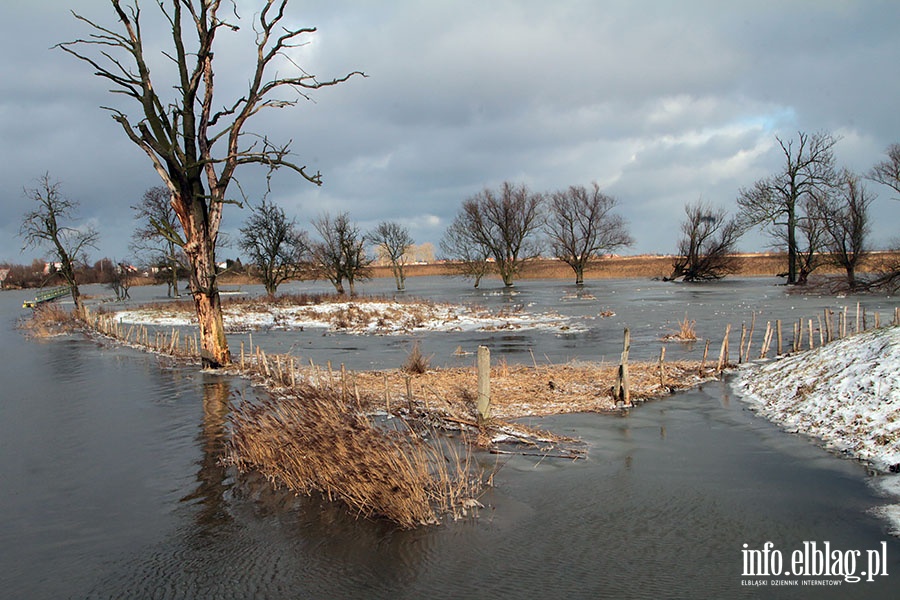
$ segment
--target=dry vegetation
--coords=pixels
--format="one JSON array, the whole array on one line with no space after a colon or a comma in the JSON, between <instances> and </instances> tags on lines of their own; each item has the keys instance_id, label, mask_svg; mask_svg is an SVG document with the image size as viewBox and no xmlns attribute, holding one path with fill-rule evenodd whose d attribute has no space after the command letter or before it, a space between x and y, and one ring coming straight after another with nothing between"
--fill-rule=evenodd
<instances>
[{"instance_id":1,"label":"dry vegetation","mask_svg":"<svg viewBox=\"0 0 900 600\"><path fill-rule=\"evenodd\" d=\"M497 426L500 420L578 412L605 412L618 410L613 395L618 365L612 364L575 362L561 365L508 365L502 362L491 369L491 412ZM477 377L474 367L434 369L412 377L402 369L353 373L350 377L354 387L365 392L362 399L370 409L380 408L393 411L401 408L415 412L427 413L432 420L446 419L450 422L476 426L474 403ZM676 390L694 386L714 376L715 365L693 361L665 363L661 369L659 363L629 363L632 401L643 401L664 396ZM312 378L328 376L320 371L312 374Z\"/></svg>"},{"instance_id":2,"label":"dry vegetation","mask_svg":"<svg viewBox=\"0 0 900 600\"><path fill-rule=\"evenodd\" d=\"M35 307L30 319L22 320L18 325L29 337L40 338L46 338L69 333L79 330L83 325L75 316L73 312L64 310L54 302L46 302Z\"/></svg>"},{"instance_id":3,"label":"dry vegetation","mask_svg":"<svg viewBox=\"0 0 900 600\"><path fill-rule=\"evenodd\" d=\"M320 492L330 499L341 500L360 516L386 518L403 528L436 523L445 515L464 516L479 506L477 499L483 486L482 473L475 470L468 445L444 438L419 436L411 430L397 431L376 423L340 399L340 395L330 389L301 384L293 387L289 394L254 402L244 401L231 415L232 432L225 461L243 471L258 471L274 484L298 493Z\"/></svg>"},{"instance_id":4,"label":"dry vegetation","mask_svg":"<svg viewBox=\"0 0 900 600\"><path fill-rule=\"evenodd\" d=\"M662 336L664 341L671 341L692 342L698 339L695 329L696 321L694 320L689 320L687 313L683 320L678 322L679 330Z\"/></svg>"}]
</instances>

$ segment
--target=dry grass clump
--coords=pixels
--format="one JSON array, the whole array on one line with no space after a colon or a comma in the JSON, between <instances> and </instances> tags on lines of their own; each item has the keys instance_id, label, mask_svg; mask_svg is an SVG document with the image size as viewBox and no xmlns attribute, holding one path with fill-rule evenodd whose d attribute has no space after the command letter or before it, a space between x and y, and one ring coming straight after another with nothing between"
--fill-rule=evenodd
<instances>
[{"instance_id":1,"label":"dry grass clump","mask_svg":"<svg viewBox=\"0 0 900 600\"><path fill-rule=\"evenodd\" d=\"M54 302L48 302L36 306L30 319L25 320L20 323L20 328L24 330L28 336L36 338L46 338L73 332L81 328L81 323L74 312L64 310Z\"/></svg>"},{"instance_id":2,"label":"dry grass clump","mask_svg":"<svg viewBox=\"0 0 900 600\"><path fill-rule=\"evenodd\" d=\"M332 390L303 385L295 388L291 396L276 398L272 396L259 402L244 401L231 415L232 434L225 461L242 471L257 470L272 482L298 493L320 492L330 499L340 499L361 516L387 518L404 529L438 522L445 513L460 517L478 505L477 497L483 484L481 473L474 475L469 453L464 449L462 456L450 441L428 443L409 430L393 431L373 426L364 416L349 409Z\"/></svg>"},{"instance_id":3,"label":"dry grass clump","mask_svg":"<svg viewBox=\"0 0 900 600\"><path fill-rule=\"evenodd\" d=\"M698 339L695 329L696 321L694 320L689 320L686 313L683 320L678 322L679 330L675 332L663 336L663 340L670 341L692 342Z\"/></svg>"},{"instance_id":4,"label":"dry grass clump","mask_svg":"<svg viewBox=\"0 0 900 600\"><path fill-rule=\"evenodd\" d=\"M403 365L403 370L408 373L413 374L423 374L427 372L430 360L431 357L427 357L422 354L418 340L414 342L414 343Z\"/></svg>"}]
</instances>

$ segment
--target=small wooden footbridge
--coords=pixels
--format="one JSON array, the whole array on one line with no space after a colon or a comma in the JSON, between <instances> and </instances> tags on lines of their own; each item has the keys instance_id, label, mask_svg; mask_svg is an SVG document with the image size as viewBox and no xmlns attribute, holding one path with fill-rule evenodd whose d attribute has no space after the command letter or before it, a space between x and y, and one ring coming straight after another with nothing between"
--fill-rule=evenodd
<instances>
[{"instance_id":1,"label":"small wooden footbridge","mask_svg":"<svg viewBox=\"0 0 900 600\"><path fill-rule=\"evenodd\" d=\"M71 286L66 285L47 289L41 291L35 296L34 300L25 300L23 303L23 308L31 308L33 309L42 304L53 301L54 301L71 293Z\"/></svg>"}]
</instances>

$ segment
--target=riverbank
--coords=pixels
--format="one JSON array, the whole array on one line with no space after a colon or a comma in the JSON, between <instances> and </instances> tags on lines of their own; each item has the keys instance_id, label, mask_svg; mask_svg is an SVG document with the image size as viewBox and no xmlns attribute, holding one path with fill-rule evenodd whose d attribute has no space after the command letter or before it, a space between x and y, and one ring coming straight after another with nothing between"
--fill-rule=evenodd
<instances>
[{"instance_id":1,"label":"riverbank","mask_svg":"<svg viewBox=\"0 0 900 600\"><path fill-rule=\"evenodd\" d=\"M748 365L740 370L737 384L752 409L791 432L803 433L819 440L826 448L868 463L879 472L900 472L900 327L894 326L859 333L812 350L784 357L768 363Z\"/></svg>"}]
</instances>

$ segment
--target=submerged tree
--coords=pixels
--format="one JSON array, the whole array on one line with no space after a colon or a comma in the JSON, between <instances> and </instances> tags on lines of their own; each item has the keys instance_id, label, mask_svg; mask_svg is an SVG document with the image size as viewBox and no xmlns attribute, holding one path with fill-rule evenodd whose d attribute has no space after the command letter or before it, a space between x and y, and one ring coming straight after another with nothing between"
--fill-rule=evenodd
<instances>
[{"instance_id":1,"label":"submerged tree","mask_svg":"<svg viewBox=\"0 0 900 600\"><path fill-rule=\"evenodd\" d=\"M171 194L171 202L183 229L185 253L190 265L190 286L198 317L204 367L218 367L231 361L225 334L217 280L215 252L224 205L233 201L227 193L240 165L259 164L270 170L284 167L291 169L313 184L321 185L321 177L289 159L290 141L282 144L244 130L250 120L264 109L291 107L313 90L343 82L359 72L322 82L298 66L291 55L315 29L289 27L286 20L287 0L264 0L253 21L254 42L248 53L255 57L243 93L236 98L222 99L216 95L214 64L220 35L238 31L236 6L225 15L218 14L222 0L159 0L156 4L171 28L171 42L162 52L165 60L152 66L171 78L151 76L151 59L144 50L155 47L156 41L145 43L139 4L110 0L118 24L107 27L78 14L74 15L91 29L89 37L61 44L57 47L92 66L95 74L112 84L111 92L133 99L137 109L132 116L117 108L107 108L128 139L144 151Z\"/></svg>"},{"instance_id":2,"label":"submerged tree","mask_svg":"<svg viewBox=\"0 0 900 600\"><path fill-rule=\"evenodd\" d=\"M845 170L841 175L839 186L820 203L820 212L825 238L824 246L827 252L827 260L845 270L847 285L852 290L857 288L856 272L859 265L868 253L867 238L871 228L869 214L869 206L875 198L866 188L858 176Z\"/></svg>"},{"instance_id":3,"label":"submerged tree","mask_svg":"<svg viewBox=\"0 0 900 600\"><path fill-rule=\"evenodd\" d=\"M669 279L682 279L686 281L700 281L718 279L735 272L738 266L737 258L734 256L735 246L741 234L741 230L736 219L728 219L725 209L713 209L707 202L686 203L685 210L686 218L681 225L683 235L678 245L678 254L673 264L673 272Z\"/></svg>"},{"instance_id":4,"label":"submerged tree","mask_svg":"<svg viewBox=\"0 0 900 600\"><path fill-rule=\"evenodd\" d=\"M474 281L474 287L478 288L481 280L488 272L490 268L490 250L485 246L474 240L467 229L462 215L459 215L448 228L440 242L440 247L445 259L452 261L450 266L455 272L464 277L471 277Z\"/></svg>"},{"instance_id":5,"label":"submerged tree","mask_svg":"<svg viewBox=\"0 0 900 600\"><path fill-rule=\"evenodd\" d=\"M576 277L576 285L583 285L585 269L603 253L608 253L622 247L631 245L634 241L627 231L627 225L622 217L612 213L617 203L614 198L602 193L597 183L593 183L590 191L583 186L571 186L567 189L553 193L549 200L549 214L546 225L551 248L555 256L567 264L574 270Z\"/></svg>"},{"instance_id":6,"label":"submerged tree","mask_svg":"<svg viewBox=\"0 0 900 600\"><path fill-rule=\"evenodd\" d=\"M365 239L357 225L351 221L347 213L342 213L333 218L326 212L312 222L321 239L310 246L313 266L318 274L331 282L338 294L345 294L344 279L348 282L350 296L355 295L355 282L368 278L368 270L371 260L365 253Z\"/></svg>"},{"instance_id":7,"label":"submerged tree","mask_svg":"<svg viewBox=\"0 0 900 600\"><path fill-rule=\"evenodd\" d=\"M380 223L369 235L369 239L373 242L389 261L394 275L397 290L402 292L405 288L405 274L404 269L408 250L415 244L407 228L398 223L385 221Z\"/></svg>"},{"instance_id":8,"label":"submerged tree","mask_svg":"<svg viewBox=\"0 0 900 600\"><path fill-rule=\"evenodd\" d=\"M486 189L464 201L459 216L462 234L466 235L474 246L486 249L494 259L496 267L505 286L511 287L524 261L539 255L539 246L535 238L542 224L542 196L529 191L525 185L517 186L505 181L498 192Z\"/></svg>"},{"instance_id":9,"label":"submerged tree","mask_svg":"<svg viewBox=\"0 0 900 600\"><path fill-rule=\"evenodd\" d=\"M816 224L804 212L804 207L809 205L813 196L832 184L835 176L833 149L838 140L830 134L823 133L809 134L799 131L797 140L784 140L775 136L784 156L784 166L781 171L757 182L750 188L741 190L737 201L740 208L740 220L748 226L760 225L766 227L769 234L785 243L788 255L787 284L802 283L801 261L805 261L808 269L814 259L817 249L812 243L801 249L797 231L803 226L812 227ZM813 228L810 233L817 233Z\"/></svg>"},{"instance_id":10,"label":"submerged tree","mask_svg":"<svg viewBox=\"0 0 900 600\"><path fill-rule=\"evenodd\" d=\"M75 218L79 206L77 201L71 200L62 195L60 182L51 180L50 173L46 173L39 178L37 187L25 190L26 197L38 206L25 214L19 233L25 243L22 249L42 247L47 248L57 264L56 270L70 287L70 294L78 312L82 311L82 301L76 276L77 261L85 262L84 253L88 247L95 248L99 235L92 227L77 227L67 222Z\"/></svg>"},{"instance_id":11,"label":"submerged tree","mask_svg":"<svg viewBox=\"0 0 900 600\"><path fill-rule=\"evenodd\" d=\"M310 244L306 232L298 229L294 219L288 220L283 210L278 206L264 199L259 206L252 208L244 226L240 230L239 246L257 269L268 296L274 296L281 282L301 277L309 269L310 255Z\"/></svg>"},{"instance_id":12,"label":"submerged tree","mask_svg":"<svg viewBox=\"0 0 900 600\"><path fill-rule=\"evenodd\" d=\"M131 206L140 225L133 233L131 247L132 251L146 257L145 260L165 273L167 284L167 296L172 297L179 297L178 282L179 274L187 269L187 262L183 250L184 240L179 231L179 221L172 204L170 190L164 186L157 186L147 190L138 205Z\"/></svg>"}]
</instances>

